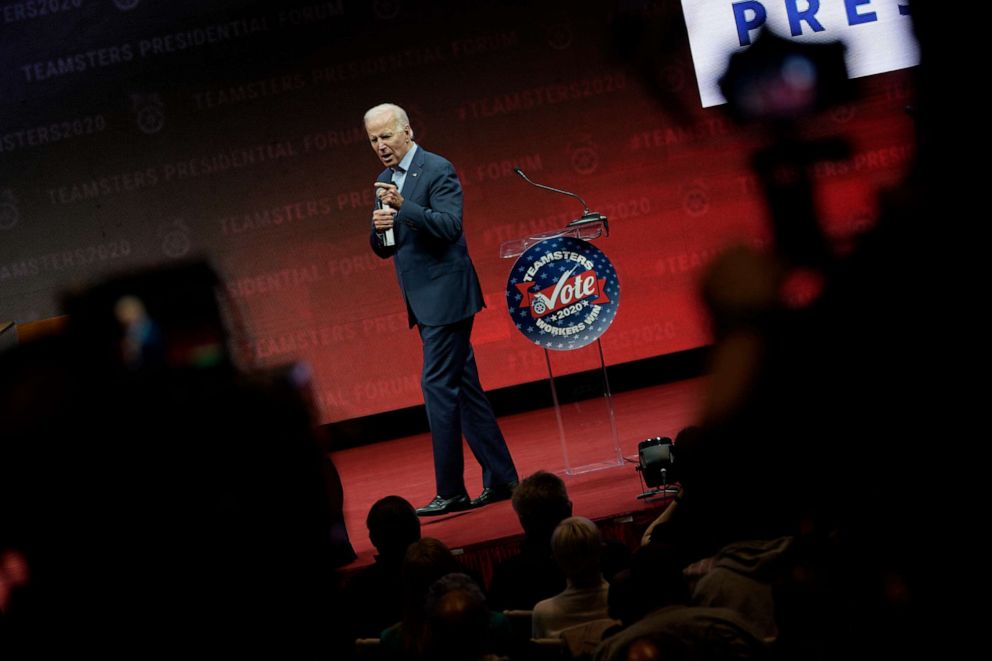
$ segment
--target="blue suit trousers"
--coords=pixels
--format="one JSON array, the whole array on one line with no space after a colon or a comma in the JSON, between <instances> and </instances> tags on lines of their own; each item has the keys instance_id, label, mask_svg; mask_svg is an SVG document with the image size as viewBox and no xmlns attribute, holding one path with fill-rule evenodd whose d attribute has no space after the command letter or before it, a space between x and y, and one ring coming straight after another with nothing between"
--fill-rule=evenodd
<instances>
[{"instance_id":1,"label":"blue suit trousers","mask_svg":"<svg viewBox=\"0 0 992 661\"><path fill-rule=\"evenodd\" d=\"M519 480L511 456L490 404L481 386L470 338L474 316L452 324L436 326L417 325L423 344L424 364L422 378L422 387L432 436L437 494L444 497L467 494L463 474L464 468L463 435L482 469L483 485L487 487L507 484Z\"/></svg>"}]
</instances>

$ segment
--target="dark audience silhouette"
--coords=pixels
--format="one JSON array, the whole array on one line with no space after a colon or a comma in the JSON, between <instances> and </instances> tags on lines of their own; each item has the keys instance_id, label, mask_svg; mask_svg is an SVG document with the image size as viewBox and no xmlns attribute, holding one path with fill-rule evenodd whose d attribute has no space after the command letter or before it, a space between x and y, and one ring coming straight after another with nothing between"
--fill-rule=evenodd
<instances>
[{"instance_id":1,"label":"dark audience silhouette","mask_svg":"<svg viewBox=\"0 0 992 661\"><path fill-rule=\"evenodd\" d=\"M806 193L768 188L774 242L769 251L740 246L717 257L702 284L713 322L712 378L697 438L678 447L685 499L672 518L697 558L712 556L730 542L795 535L795 542L783 555L773 588L779 636L775 654L784 659L833 659L855 654L897 656L940 653L952 644L942 607L955 602L944 574L959 551L953 513L915 493L932 475L966 486L958 471L966 463L967 449L938 447L976 428L974 397L957 372L984 343L968 341L977 299L967 253L970 246L953 191L973 191L949 150L960 142L966 122L948 120L951 58L934 50L934 39L952 19L930 3L910 3L921 50L912 115L917 129L916 154L903 182L880 192L877 223L843 253L818 240L803 241L807 249L791 252L787 221L804 222L803 237L821 229L802 195L814 195L807 167L823 154L822 143L803 142L802 136L823 128L819 107L795 114L784 127L780 118L763 120L768 142L765 153L778 157L764 175L801 182ZM738 75L749 66L747 52L739 56ZM805 57L801 46L786 45L795 57Z\"/></svg>"},{"instance_id":2,"label":"dark audience silhouette","mask_svg":"<svg viewBox=\"0 0 992 661\"><path fill-rule=\"evenodd\" d=\"M551 546L552 533L560 522L572 515L572 503L569 498L564 481L557 475L541 470L525 478L514 491L511 501L524 532L524 541L520 552L497 565L494 569L489 591L490 602L495 609L531 610L537 602L560 593L565 587L565 577L552 555Z\"/></svg>"},{"instance_id":3,"label":"dark audience silhouette","mask_svg":"<svg viewBox=\"0 0 992 661\"><path fill-rule=\"evenodd\" d=\"M205 263L195 262L111 278L66 298L69 325L64 333L25 344L0 356L0 521L0 550L24 560L26 576L7 598L2 618L4 658L47 658L67 655L129 658L197 653L230 656L271 652L299 658L324 658L344 644L329 627L335 607L334 569L355 557L344 531L340 482L314 430L304 373L297 370L240 370L231 358L216 274ZM136 349L118 304L126 297L136 298L157 329L151 350Z\"/></svg>"},{"instance_id":4,"label":"dark audience silhouette","mask_svg":"<svg viewBox=\"0 0 992 661\"><path fill-rule=\"evenodd\" d=\"M428 593L425 605L429 641L425 658L435 661L504 661L508 658L501 655L514 647L509 622L502 614L490 611L482 591L474 580L465 574L455 573L441 578L432 585Z\"/></svg>"},{"instance_id":5,"label":"dark audience silhouette","mask_svg":"<svg viewBox=\"0 0 992 661\"><path fill-rule=\"evenodd\" d=\"M391 657L407 659L419 659L426 658L429 642L428 620L425 608L428 593L434 582L445 576L463 571L452 553L444 543L436 538L425 537L410 545L405 553L402 566L403 614L401 620L381 633L383 652Z\"/></svg>"},{"instance_id":6,"label":"dark audience silhouette","mask_svg":"<svg viewBox=\"0 0 992 661\"><path fill-rule=\"evenodd\" d=\"M388 627L399 621L403 615L402 572L403 558L410 545L418 541L421 536L420 521L413 506L400 496L391 495L378 499L370 509L366 521L370 539L378 552L373 564L356 571L350 577L343 596L347 611L351 638L377 638Z\"/></svg>"}]
</instances>

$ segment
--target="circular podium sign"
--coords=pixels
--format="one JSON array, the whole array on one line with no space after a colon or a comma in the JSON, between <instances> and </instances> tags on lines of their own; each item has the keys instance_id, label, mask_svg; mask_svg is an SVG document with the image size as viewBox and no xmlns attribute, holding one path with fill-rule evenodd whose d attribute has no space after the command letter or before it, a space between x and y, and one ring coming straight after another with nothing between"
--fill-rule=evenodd
<instances>
[{"instance_id":1,"label":"circular podium sign","mask_svg":"<svg viewBox=\"0 0 992 661\"><path fill-rule=\"evenodd\" d=\"M583 347L597 340L610 326L616 314L619 301L619 282L613 265L603 252L589 242L569 237L561 237L545 240L531 246L518 257L511 270L507 284L507 303L510 316L517 328L530 340L542 348L557 350L569 350Z\"/></svg>"}]
</instances>

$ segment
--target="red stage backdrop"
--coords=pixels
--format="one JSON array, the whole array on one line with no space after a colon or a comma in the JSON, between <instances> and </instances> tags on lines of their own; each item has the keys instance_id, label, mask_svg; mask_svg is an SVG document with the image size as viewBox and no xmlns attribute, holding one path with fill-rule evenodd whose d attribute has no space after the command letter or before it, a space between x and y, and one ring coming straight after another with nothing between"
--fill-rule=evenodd
<instances>
[{"instance_id":1,"label":"red stage backdrop","mask_svg":"<svg viewBox=\"0 0 992 661\"><path fill-rule=\"evenodd\" d=\"M484 385L490 389L543 378L544 355L510 324L505 310L504 287L512 261L498 258L501 241L563 226L582 211L576 201L529 187L510 169L517 165L536 181L576 191L610 219L612 235L597 243L617 268L623 295L617 319L602 341L610 365L707 344L707 322L695 295L697 279L712 256L730 241L767 242L764 204L747 160L763 136L731 125L720 108L700 109L684 26L671 31L678 43L659 43L655 75L672 95L694 101L689 122L678 124L623 61L614 57L614 3L437 2L401 0L282 2L107 0L0 0L0 320L28 321L58 314L57 294L63 287L126 268L205 254L221 272L246 323L254 357L261 366L303 359L312 365L323 422L335 421L421 403L419 340L408 324L391 263L376 258L367 246L373 182L380 168L360 124L366 108L388 100L408 108L418 143L455 163L465 189L465 232L490 307L477 317L474 339ZM822 119L821 134L844 133L854 145L850 162L818 166L815 174L823 219L832 236L849 237L872 222L877 189L900 178L912 154L907 72L862 79L863 99ZM657 2L643 18L681 21L677 2ZM553 355L564 372L593 366L589 352L578 356Z\"/></svg>"}]
</instances>

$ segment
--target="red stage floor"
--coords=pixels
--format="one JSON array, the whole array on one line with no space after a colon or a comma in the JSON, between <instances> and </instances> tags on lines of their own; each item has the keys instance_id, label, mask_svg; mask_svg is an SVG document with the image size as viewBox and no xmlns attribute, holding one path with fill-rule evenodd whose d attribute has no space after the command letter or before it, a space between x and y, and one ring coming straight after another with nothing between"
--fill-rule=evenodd
<instances>
[{"instance_id":1,"label":"red stage floor","mask_svg":"<svg viewBox=\"0 0 992 661\"><path fill-rule=\"evenodd\" d=\"M605 397L561 406L568 458L566 462L553 408L500 418L500 423L521 478L541 469L561 474L565 480L576 514L600 521L658 509L659 502L638 499L644 488L632 462L618 463L612 440ZM429 434L418 435L336 452L332 455L344 484L346 524L354 547L359 556L353 566L371 563L374 550L369 541L364 521L371 504L385 495L396 494L419 506L429 501L435 494ZM636 461L638 442L654 435L674 437L681 428L694 422L705 379L699 378L614 395L615 422L621 455ZM439 538L451 548L470 551L471 547L516 537L522 533L509 501L470 511L422 520L423 535ZM466 483L471 496L481 492L481 470L466 446ZM588 470L589 466L611 461L613 466ZM566 473L566 464L572 468L572 474Z\"/></svg>"}]
</instances>

